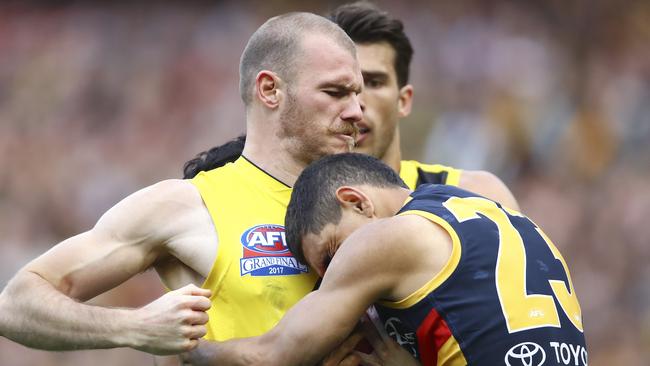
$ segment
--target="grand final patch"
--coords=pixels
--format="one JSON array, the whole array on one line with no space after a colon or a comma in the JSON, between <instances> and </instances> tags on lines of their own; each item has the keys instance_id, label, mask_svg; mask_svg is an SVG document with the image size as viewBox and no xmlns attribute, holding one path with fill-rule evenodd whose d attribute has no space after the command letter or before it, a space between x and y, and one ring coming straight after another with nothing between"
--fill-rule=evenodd
<instances>
[{"instance_id":1,"label":"grand final patch","mask_svg":"<svg viewBox=\"0 0 650 366\"><path fill-rule=\"evenodd\" d=\"M240 270L241 276L249 274L252 276L274 276L293 275L308 272L308 267L298 262L291 254L286 243L284 226L272 224L261 224L253 227L245 231L241 237L241 242L243 246L243 255L240 261Z\"/></svg>"}]
</instances>

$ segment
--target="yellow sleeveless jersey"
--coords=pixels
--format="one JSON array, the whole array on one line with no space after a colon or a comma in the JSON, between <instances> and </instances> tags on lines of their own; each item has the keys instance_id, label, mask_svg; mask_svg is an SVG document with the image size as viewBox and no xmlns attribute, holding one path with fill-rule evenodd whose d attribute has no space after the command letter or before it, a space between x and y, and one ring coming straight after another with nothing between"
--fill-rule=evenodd
<instances>
[{"instance_id":1,"label":"yellow sleeveless jersey","mask_svg":"<svg viewBox=\"0 0 650 366\"><path fill-rule=\"evenodd\" d=\"M422 184L428 183L458 186L460 177L462 170L438 164L425 164L415 161L410 161L402 160L400 166L400 176L411 190L415 190L416 187Z\"/></svg>"},{"instance_id":2,"label":"yellow sleeveless jersey","mask_svg":"<svg viewBox=\"0 0 650 366\"><path fill-rule=\"evenodd\" d=\"M261 335L275 326L288 309L314 288L317 277L308 267L299 263L291 255L285 242L284 219L291 192L290 188L269 175L241 156L237 161L207 172L202 172L191 180L198 189L215 225L218 236L218 250L216 260L203 286L213 291L211 308L208 312L209 320L206 339L220 341L228 339Z\"/></svg>"}]
</instances>

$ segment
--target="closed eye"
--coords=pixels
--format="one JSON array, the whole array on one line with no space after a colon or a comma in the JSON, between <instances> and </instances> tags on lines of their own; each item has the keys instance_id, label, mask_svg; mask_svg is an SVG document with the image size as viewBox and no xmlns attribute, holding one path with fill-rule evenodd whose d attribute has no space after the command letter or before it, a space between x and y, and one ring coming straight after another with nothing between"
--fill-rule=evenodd
<instances>
[{"instance_id":1,"label":"closed eye","mask_svg":"<svg viewBox=\"0 0 650 366\"><path fill-rule=\"evenodd\" d=\"M328 254L328 255L325 256L322 263L323 273L326 271L331 262L332 258L332 256Z\"/></svg>"},{"instance_id":2,"label":"closed eye","mask_svg":"<svg viewBox=\"0 0 650 366\"><path fill-rule=\"evenodd\" d=\"M324 90L325 93L332 97L337 98L341 98L345 97L348 94L347 91L341 90Z\"/></svg>"}]
</instances>

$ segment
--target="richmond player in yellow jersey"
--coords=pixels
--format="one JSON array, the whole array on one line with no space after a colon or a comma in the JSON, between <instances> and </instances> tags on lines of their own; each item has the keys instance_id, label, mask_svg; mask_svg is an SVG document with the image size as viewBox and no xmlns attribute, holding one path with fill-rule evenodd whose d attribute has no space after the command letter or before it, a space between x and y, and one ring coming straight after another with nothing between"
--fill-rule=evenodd
<instances>
[{"instance_id":1,"label":"richmond player in yellow jersey","mask_svg":"<svg viewBox=\"0 0 650 366\"><path fill-rule=\"evenodd\" d=\"M338 26L323 17L307 13L290 13L270 19L253 34L242 56L240 66L240 92L245 105L248 136L241 159L228 167L187 180L167 180L143 189L122 200L106 212L92 229L63 241L22 268L0 294L0 335L31 347L49 350L68 350L121 347L128 347L156 354L175 354L193 349L206 332L212 340L261 334L274 324L291 305L313 287L314 277L305 266L296 262L286 248L282 224L291 186L306 164L322 156L349 151L354 144L355 123L363 119L359 96L363 83L353 42ZM83 303L149 268L155 268L167 287L174 290L138 310L95 306ZM205 326L212 301L214 321ZM209 291L197 286L211 286Z\"/></svg>"},{"instance_id":2,"label":"richmond player in yellow jersey","mask_svg":"<svg viewBox=\"0 0 650 366\"><path fill-rule=\"evenodd\" d=\"M411 192L391 168L368 155L349 153L325 157L306 168L295 184L285 221L289 246L294 256L314 269L323 279L321 286L293 307L273 330L263 336L212 344L213 360L217 365L311 365L345 337L368 306L375 303L382 323L397 343L425 366L564 365L588 365L588 359L581 310L567 265L560 253L543 231L525 216L492 200L449 185L424 184Z\"/></svg>"},{"instance_id":3,"label":"richmond player in yellow jersey","mask_svg":"<svg viewBox=\"0 0 650 366\"><path fill-rule=\"evenodd\" d=\"M365 86L360 96L364 107L363 120L356 123L360 129L360 135L356 142L355 151L366 153L381 159L397 171L411 189L423 183L447 184L474 191L500 202L514 209L518 209L517 203L505 185L494 175L481 171L468 171L437 164L425 164L415 161L401 160L398 119L409 116L414 88L408 84L408 70L412 54L412 49L401 22L367 3L356 3L339 7L329 16L355 41ZM215 214L215 225L221 237L221 227L226 228L236 224L239 228L222 241L213 271L220 274L211 273L205 288L236 294L231 298L214 296L209 330L214 330L205 338L222 340L233 335L244 336L251 333L245 329L266 330L278 320L277 310L267 298L258 296L258 285L251 285L251 289L238 287L243 284L276 281L294 281L295 264L284 267L267 262L261 271L265 278L260 277L239 267L239 263L251 263L250 259L241 256L254 254L250 251L242 252L242 245L248 245L246 239L238 237L252 224L245 216L241 219L250 223L242 225L235 216L224 219ZM240 136L234 140L205 152L187 163L184 168L184 178L193 178L202 171L208 171L207 175L216 177L220 169L213 170L231 161L238 165L247 164L238 160L246 142L246 136ZM223 174L221 179L211 178L212 184L202 184L202 195L210 189L224 196L230 195L221 188L227 178ZM245 192L240 177L231 183L236 189L231 196L233 205L237 205L238 192ZM255 309L265 308L274 309L268 318ZM230 266L227 275L221 274L226 263ZM261 211L266 207L261 203L256 205ZM285 186L284 194L289 195L290 191ZM227 258L219 258L223 250ZM271 204L277 209L277 201ZM297 294L291 294L292 302ZM299 288L307 289L302 283ZM217 202L226 201L222 197Z\"/></svg>"},{"instance_id":4,"label":"richmond player in yellow jersey","mask_svg":"<svg viewBox=\"0 0 650 366\"><path fill-rule=\"evenodd\" d=\"M361 100L364 107L363 120L357 123L359 132L354 151L371 155L381 160L398 172L411 190L424 183L446 184L460 187L491 198L513 209L518 209L518 205L512 194L499 178L489 172L464 170L438 164L427 164L410 160L402 160L400 145L399 120L410 115L414 91L413 86L409 84L409 71L413 50L409 39L405 33L402 22L367 2L359 2L340 6L329 15L330 19L341 27L355 43L364 83ZM246 136L241 136L221 147L213 148L187 163L184 172L186 178L191 178L200 171L213 169L222 165L227 161L234 161L241 153Z\"/></svg>"}]
</instances>

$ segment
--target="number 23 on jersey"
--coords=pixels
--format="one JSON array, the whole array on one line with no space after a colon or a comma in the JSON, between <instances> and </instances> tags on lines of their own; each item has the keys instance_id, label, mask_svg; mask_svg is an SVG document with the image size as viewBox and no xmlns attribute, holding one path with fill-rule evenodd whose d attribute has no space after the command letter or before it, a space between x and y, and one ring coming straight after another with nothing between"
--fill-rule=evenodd
<instances>
[{"instance_id":1,"label":"number 23 on jersey","mask_svg":"<svg viewBox=\"0 0 650 366\"><path fill-rule=\"evenodd\" d=\"M523 216L517 212L500 207L492 201L478 197L452 197L443 204L456 218L460 222L480 218L479 214L490 220L497 226L499 233L499 244L495 274L496 287L501 307L510 333L542 327L560 327L560 320L554 297L562 310L571 322L579 331L583 333L581 310L574 289L566 263L560 253L547 236L536 226L536 230L549 248L555 259L561 262L567 281L538 278L530 279L526 272L526 250L527 244L511 221L508 215ZM527 287L527 280L548 281L553 294L529 294Z\"/></svg>"}]
</instances>

